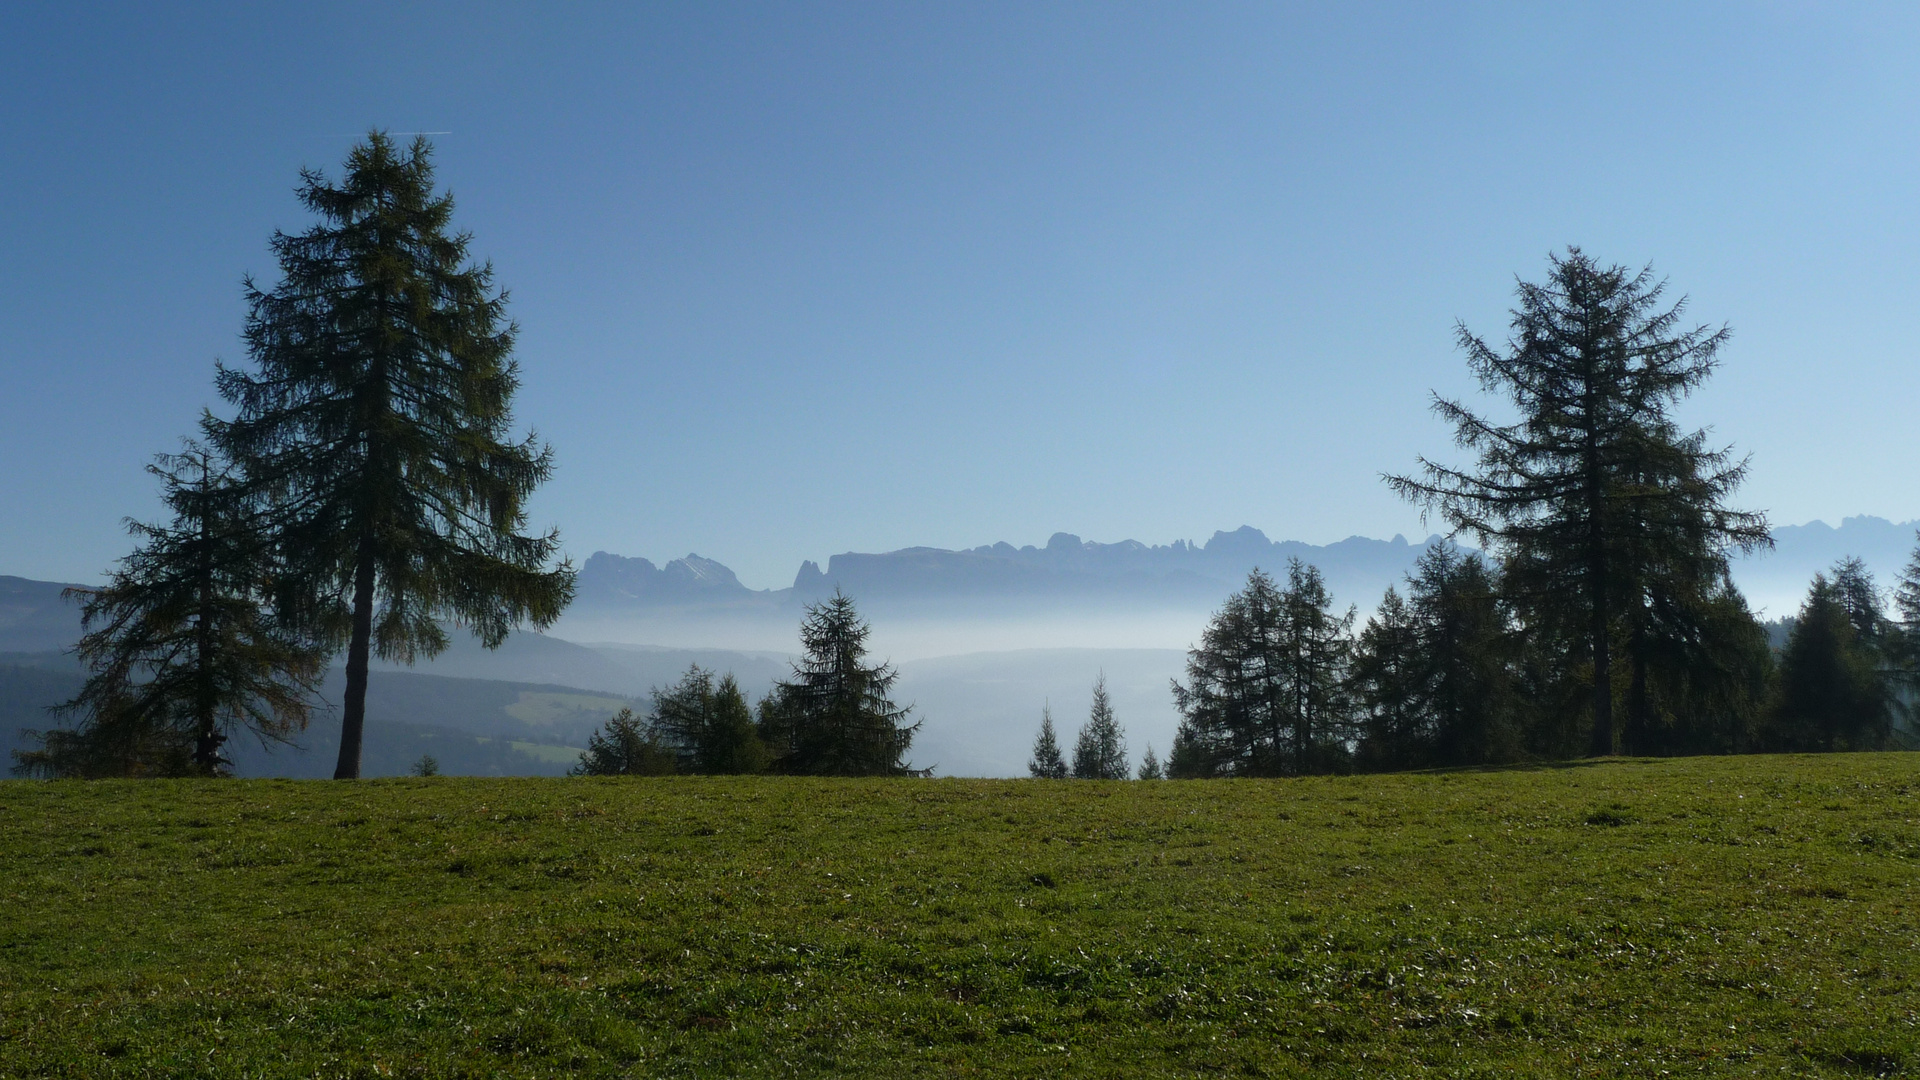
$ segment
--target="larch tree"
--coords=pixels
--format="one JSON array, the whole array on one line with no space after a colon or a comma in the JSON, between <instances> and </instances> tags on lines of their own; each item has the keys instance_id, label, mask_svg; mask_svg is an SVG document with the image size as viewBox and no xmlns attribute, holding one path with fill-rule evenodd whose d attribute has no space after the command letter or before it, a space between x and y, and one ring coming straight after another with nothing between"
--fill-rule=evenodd
<instances>
[{"instance_id":1,"label":"larch tree","mask_svg":"<svg viewBox=\"0 0 1920 1080\"><path fill-rule=\"evenodd\" d=\"M1184 739L1175 741L1172 760L1176 774L1273 776L1292 771L1292 700L1290 692L1287 611L1282 593L1270 576L1255 567L1243 589L1231 594L1203 631L1201 641L1189 652L1186 684L1175 680L1171 688L1175 703L1183 718Z\"/></svg>"},{"instance_id":2,"label":"larch tree","mask_svg":"<svg viewBox=\"0 0 1920 1080\"><path fill-rule=\"evenodd\" d=\"M719 678L696 664L691 666L678 684L665 690L655 689L650 725L652 736L677 755L679 772L697 774L751 774L765 771L772 759L755 726L751 710L732 673Z\"/></svg>"},{"instance_id":3,"label":"larch tree","mask_svg":"<svg viewBox=\"0 0 1920 1080\"><path fill-rule=\"evenodd\" d=\"M1437 544L1424 552L1407 580L1407 600L1391 588L1359 637L1349 676L1351 692L1359 706L1360 763L1373 769L1497 762L1517 757L1519 740L1510 704L1504 623L1492 575L1481 556Z\"/></svg>"},{"instance_id":4,"label":"larch tree","mask_svg":"<svg viewBox=\"0 0 1920 1080\"><path fill-rule=\"evenodd\" d=\"M222 747L238 731L248 732L265 742L281 742L306 726L324 669L325 653L273 619L262 603L275 575L266 542L255 527L257 518L208 449L190 444L180 455L162 455L150 469L163 483L163 502L174 514L168 525L129 524L139 542L102 588L68 590L81 604L83 635L75 651L89 674L77 695L58 710L77 719L73 729L44 732L40 749L18 754L22 773L56 776L222 775L229 767Z\"/></svg>"},{"instance_id":5,"label":"larch tree","mask_svg":"<svg viewBox=\"0 0 1920 1080\"><path fill-rule=\"evenodd\" d=\"M1422 638L1412 610L1396 588L1390 585L1357 637L1348 679L1356 711L1359 766L1381 771L1409 767L1425 758L1431 738L1423 698L1428 673Z\"/></svg>"},{"instance_id":6,"label":"larch tree","mask_svg":"<svg viewBox=\"0 0 1920 1080\"><path fill-rule=\"evenodd\" d=\"M1473 467L1453 467L1421 457L1417 474L1384 477L1398 493L1441 513L1456 533L1469 533L1507 562L1518 602L1558 609L1549 620L1578 636L1591 681L1590 753L1614 753L1614 642L1649 593L1685 585L1667 579L1666 570L1679 567L1682 577L1704 579L1727 548L1749 549L1770 544L1762 515L1729 509L1724 502L1744 477L1745 463L1707 445L1704 431L1682 436L1668 411L1710 377L1729 330L1681 326L1685 300L1663 307L1664 284L1645 271L1601 266L1574 247L1563 257L1553 256L1545 283L1520 282L1506 350L1498 352L1461 325L1456 337L1483 389L1506 399L1519 416L1507 425L1482 417L1460 402L1435 396L1433 409L1454 427L1455 442L1479 458Z\"/></svg>"},{"instance_id":7,"label":"larch tree","mask_svg":"<svg viewBox=\"0 0 1920 1080\"><path fill-rule=\"evenodd\" d=\"M919 724L908 722L912 706L899 706L889 697L899 674L890 665L865 662L870 626L860 617L852 600L836 590L835 596L808 607L800 629L803 656L793 664L793 679L778 683L761 707L760 732L772 751L775 771L806 775L873 776L924 774L904 761Z\"/></svg>"},{"instance_id":8,"label":"larch tree","mask_svg":"<svg viewBox=\"0 0 1920 1080\"><path fill-rule=\"evenodd\" d=\"M249 312L244 333L254 370L218 368L217 389L236 410L232 420L206 419L207 437L238 466L239 481L264 513L276 547L276 604L283 617L347 653L338 779L359 776L370 656L410 663L447 647L445 620L464 625L491 649L522 621L551 624L573 595L571 564L554 565L558 533L527 534L525 501L552 470L552 452L531 436L512 442L511 402L520 378L512 356L515 334L489 266L468 261L469 235L451 231L452 197L435 191L429 143L420 138L405 150L377 131L351 150L337 185L317 171L304 171L298 197L320 221L305 232L273 236L281 281L266 291L246 281Z\"/></svg>"}]
</instances>

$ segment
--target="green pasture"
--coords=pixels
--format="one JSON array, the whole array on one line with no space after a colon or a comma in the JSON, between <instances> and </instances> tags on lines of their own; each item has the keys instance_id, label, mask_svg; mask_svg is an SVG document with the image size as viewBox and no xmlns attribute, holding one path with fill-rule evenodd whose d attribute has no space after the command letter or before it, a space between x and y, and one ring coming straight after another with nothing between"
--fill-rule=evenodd
<instances>
[{"instance_id":1,"label":"green pasture","mask_svg":"<svg viewBox=\"0 0 1920 1080\"><path fill-rule=\"evenodd\" d=\"M1855 1076L1915 1074L1920 1058L1920 754L1625 761L1489 772L1225 782L1076 782L743 778L0 782L0 1076L254 1077L517 1076Z\"/></svg>"}]
</instances>

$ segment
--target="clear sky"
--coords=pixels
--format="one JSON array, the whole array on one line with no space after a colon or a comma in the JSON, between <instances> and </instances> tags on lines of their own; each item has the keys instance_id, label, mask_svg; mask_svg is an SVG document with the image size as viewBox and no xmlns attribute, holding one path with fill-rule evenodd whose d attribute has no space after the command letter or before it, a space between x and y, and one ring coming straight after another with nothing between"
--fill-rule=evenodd
<instances>
[{"instance_id":1,"label":"clear sky","mask_svg":"<svg viewBox=\"0 0 1920 1080\"><path fill-rule=\"evenodd\" d=\"M0 574L93 581L127 546L120 519L156 513L147 457L172 448L210 404L213 359L243 363L241 275L273 280L268 235L307 223L292 195L300 166L332 170L367 128L435 132L440 175L522 326L520 418L555 446L559 473L534 506L579 558L599 548L661 560L694 551L730 564L751 587L786 586L802 558L917 544L1043 543L1052 531L1160 543L1251 523L1277 538L1420 535L1419 518L1376 480L1449 445L1426 394L1472 392L1451 341L1454 320L1500 337L1515 275L1538 276L1548 252L1572 243L1607 261L1655 265L1701 320L1735 328L1723 370L1685 412L1754 457L1743 501L1785 524L1857 514L1919 518L1920 7L1821 3L1412 5L430 5L43 5L14 1L0 16Z\"/></svg>"}]
</instances>

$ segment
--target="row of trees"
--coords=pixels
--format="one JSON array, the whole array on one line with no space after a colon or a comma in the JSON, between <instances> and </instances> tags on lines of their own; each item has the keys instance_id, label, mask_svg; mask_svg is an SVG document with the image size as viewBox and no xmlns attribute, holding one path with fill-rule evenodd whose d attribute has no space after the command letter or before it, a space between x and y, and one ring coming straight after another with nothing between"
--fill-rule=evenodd
<instances>
[{"instance_id":1,"label":"row of trees","mask_svg":"<svg viewBox=\"0 0 1920 1080\"><path fill-rule=\"evenodd\" d=\"M1042 779L1126 779L1129 774L1128 755L1123 731L1114 713L1102 673L1094 683L1089 717L1076 737L1071 766L1063 757L1049 708L1043 708L1042 724L1028 767L1031 776ZM1149 746L1139 776L1143 779L1162 777L1159 762Z\"/></svg>"},{"instance_id":2,"label":"row of trees","mask_svg":"<svg viewBox=\"0 0 1920 1080\"><path fill-rule=\"evenodd\" d=\"M1436 545L1425 552L1402 592L1391 587L1359 633L1350 632L1354 612L1336 612L1317 571L1294 561L1282 586L1257 570L1221 610L1190 654L1186 681L1172 688L1183 718L1167 766L1173 777L1256 776L1488 764L1579 756L1590 734L1593 663L1569 662L1570 644L1538 629L1551 622L1529 606L1540 598L1513 585L1507 569L1478 555ZM1902 692L1920 684L1920 557L1918 550L1894 594L1897 616L1889 615L1870 573L1855 559L1817 576L1776 657L1767 632L1730 588L1714 596L1688 637L1649 648L1626 637L1627 670L1613 672L1608 691L1628 702L1618 750L1645 755L1885 749L1894 744Z\"/></svg>"},{"instance_id":3,"label":"row of trees","mask_svg":"<svg viewBox=\"0 0 1920 1080\"><path fill-rule=\"evenodd\" d=\"M910 722L911 706L897 705L890 696L898 674L890 665L866 662L870 626L859 616L852 600L837 592L831 599L809 606L799 631L804 655L792 665L792 678L777 683L755 712L731 674L719 678L695 664L675 686L655 691L652 712L643 719L624 709L593 736L574 773L582 775L736 774L770 772L804 775L875 776L926 775L904 759L920 723Z\"/></svg>"},{"instance_id":4,"label":"row of trees","mask_svg":"<svg viewBox=\"0 0 1920 1080\"><path fill-rule=\"evenodd\" d=\"M1898 618L1890 618L1866 568L1851 560L1816 578L1776 662L1767 634L1729 578L1729 555L1771 545L1764 516L1728 506L1748 463L1673 420L1672 408L1710 377L1728 330L1683 326L1684 300L1667 306L1651 272L1601 265L1571 248L1540 284L1521 282L1505 349L1496 349L1460 325L1457 339L1482 387L1512 409L1505 423L1436 395L1433 407L1476 460L1461 467L1422 458L1414 474L1384 477L1391 487L1479 543L1486 556L1438 545L1425 553L1402 593L1392 588L1356 636L1353 609L1337 611L1316 569L1293 562L1282 585L1257 570L1211 621L1172 694L1184 718L1167 764L1171 776L1282 775L1353 768L1386 769L1594 755L1884 748L1900 697L1920 676L1920 551L1894 592Z\"/></svg>"},{"instance_id":5,"label":"row of trees","mask_svg":"<svg viewBox=\"0 0 1920 1080\"><path fill-rule=\"evenodd\" d=\"M248 371L217 365L215 384L232 415L203 414L199 440L153 466L174 519L165 525L133 524L136 547L99 590L78 590L85 634L77 650L89 673L84 688L65 708L73 726L44 734L40 749L20 755L19 772L55 776L221 774L228 766L220 746L238 730L277 741L306 726L320 675L341 648L347 655L337 778L358 777L370 657L410 662L447 646L446 623L462 624L493 648L519 623L550 624L573 596L572 567L555 563L558 535L526 533L525 501L552 470L552 453L532 436L511 439L515 333L489 267L468 262L468 235L451 231L452 198L434 190L430 145L422 138L404 150L376 132L351 151L340 183L304 171L298 197L318 221L303 233L273 235L281 281L269 290L246 280Z\"/></svg>"}]
</instances>

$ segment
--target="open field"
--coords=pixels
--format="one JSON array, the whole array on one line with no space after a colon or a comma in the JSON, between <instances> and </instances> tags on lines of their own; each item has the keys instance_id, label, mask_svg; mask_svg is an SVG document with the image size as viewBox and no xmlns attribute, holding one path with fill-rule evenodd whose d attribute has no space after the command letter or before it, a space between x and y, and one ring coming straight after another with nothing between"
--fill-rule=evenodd
<instances>
[{"instance_id":1,"label":"open field","mask_svg":"<svg viewBox=\"0 0 1920 1080\"><path fill-rule=\"evenodd\" d=\"M655 1075L1386 1076L1904 1075L1920 1069L1920 755L1613 761L1538 770L1249 782L826 781L775 778L0 783L0 1076L651 1076Z\"/></svg>"}]
</instances>

